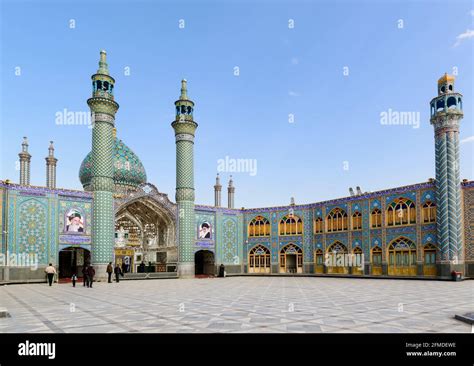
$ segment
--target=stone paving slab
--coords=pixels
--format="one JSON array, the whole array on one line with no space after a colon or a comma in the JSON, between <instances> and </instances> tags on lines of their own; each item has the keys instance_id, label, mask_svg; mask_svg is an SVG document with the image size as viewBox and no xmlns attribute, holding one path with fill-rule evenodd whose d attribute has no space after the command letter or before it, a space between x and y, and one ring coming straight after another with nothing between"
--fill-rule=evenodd
<instances>
[{"instance_id":1,"label":"stone paving slab","mask_svg":"<svg viewBox=\"0 0 474 366\"><path fill-rule=\"evenodd\" d=\"M455 314L463 314L474 311L474 281L453 282L435 281L420 281L307 277L230 277L223 279L164 279L157 281L124 281L118 284L96 283L94 288L73 287L69 284L54 284L51 288L45 284L31 284L0 286L0 308L7 309L12 317L0 319L0 333L21 332L91 333L95 332L114 333L132 332L149 333L305 333L335 332L354 333L371 332L394 333L473 332L473 326L454 319Z\"/></svg>"}]
</instances>

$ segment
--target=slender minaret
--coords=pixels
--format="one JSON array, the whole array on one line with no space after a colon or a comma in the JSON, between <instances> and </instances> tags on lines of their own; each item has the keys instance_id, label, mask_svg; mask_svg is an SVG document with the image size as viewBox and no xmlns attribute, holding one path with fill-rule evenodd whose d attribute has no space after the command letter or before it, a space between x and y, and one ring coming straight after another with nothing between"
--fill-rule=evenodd
<instances>
[{"instance_id":1,"label":"slender minaret","mask_svg":"<svg viewBox=\"0 0 474 366\"><path fill-rule=\"evenodd\" d=\"M113 93L115 80L109 75L108 66L106 62L106 52L102 50L100 54L99 68L96 74L92 75L92 85L93 89L92 98L86 100L90 108L93 126L92 131L92 155L91 190L93 194L94 214L92 218L92 262L98 276L104 276L106 272L106 265L113 260L114 236L115 227L114 222L114 203L113 194L114 190L113 171L113 154L114 138L113 133L115 118L119 105L115 102Z\"/></svg>"},{"instance_id":2,"label":"slender minaret","mask_svg":"<svg viewBox=\"0 0 474 366\"><path fill-rule=\"evenodd\" d=\"M190 277L195 275L194 250L195 225L194 202L195 198L194 189L194 153L193 155L195 131L198 125L193 119L193 115L194 103L187 96L187 84L186 80L182 80L181 93L180 98L175 102L176 110L176 117L171 125L175 131L176 149L176 200L178 208L178 269L180 277Z\"/></svg>"},{"instance_id":3,"label":"slender minaret","mask_svg":"<svg viewBox=\"0 0 474 366\"><path fill-rule=\"evenodd\" d=\"M232 175L230 178L228 185L228 208L234 208L234 198L235 188L233 185Z\"/></svg>"},{"instance_id":4,"label":"slender minaret","mask_svg":"<svg viewBox=\"0 0 474 366\"><path fill-rule=\"evenodd\" d=\"M222 186L220 183L220 179L219 174L217 174L216 179L216 183L214 186L214 191L215 205L216 207L220 207L221 205L221 194Z\"/></svg>"},{"instance_id":5,"label":"slender minaret","mask_svg":"<svg viewBox=\"0 0 474 366\"><path fill-rule=\"evenodd\" d=\"M46 186L51 189L57 188L56 187L56 168L58 159L54 157L54 150L53 141L50 141L50 145L48 149L48 156L45 158L46 162Z\"/></svg>"},{"instance_id":6,"label":"slender minaret","mask_svg":"<svg viewBox=\"0 0 474 366\"><path fill-rule=\"evenodd\" d=\"M461 231L460 167L459 146L459 133L460 121L463 117L462 106L462 94L454 92L454 77L446 74L438 80L438 96L432 99L430 103L431 111L431 123L434 127L435 137L436 192L437 204L437 239L440 250L440 257L438 261L438 275L442 277L449 277L452 270L463 271L463 247Z\"/></svg>"},{"instance_id":7,"label":"slender minaret","mask_svg":"<svg viewBox=\"0 0 474 366\"><path fill-rule=\"evenodd\" d=\"M20 165L20 185L30 185L30 168L31 156L28 151L28 146L29 148L27 137L23 137L22 148L21 152L17 155L19 155Z\"/></svg>"}]
</instances>

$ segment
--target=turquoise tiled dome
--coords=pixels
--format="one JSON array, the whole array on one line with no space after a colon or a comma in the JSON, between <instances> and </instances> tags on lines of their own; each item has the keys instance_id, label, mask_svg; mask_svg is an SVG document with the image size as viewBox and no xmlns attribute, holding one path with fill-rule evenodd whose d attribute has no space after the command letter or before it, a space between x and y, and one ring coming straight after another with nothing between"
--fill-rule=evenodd
<instances>
[{"instance_id":1,"label":"turquoise tiled dome","mask_svg":"<svg viewBox=\"0 0 474 366\"><path fill-rule=\"evenodd\" d=\"M122 140L115 138L114 147L114 183L117 192L121 188L134 188L143 183L146 183L147 179L145 168L137 156L128 146L124 144ZM90 190L92 167L92 151L85 158L80 166L79 177L85 191Z\"/></svg>"}]
</instances>

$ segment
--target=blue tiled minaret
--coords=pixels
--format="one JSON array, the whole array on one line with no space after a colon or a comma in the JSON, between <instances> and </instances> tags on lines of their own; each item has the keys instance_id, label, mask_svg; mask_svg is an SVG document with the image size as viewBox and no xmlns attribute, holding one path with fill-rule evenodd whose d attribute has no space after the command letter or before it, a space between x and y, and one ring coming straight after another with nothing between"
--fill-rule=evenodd
<instances>
[{"instance_id":1,"label":"blue tiled minaret","mask_svg":"<svg viewBox=\"0 0 474 366\"><path fill-rule=\"evenodd\" d=\"M115 223L114 222L114 200L113 159L115 115L119 107L114 98L114 90L115 80L110 76L106 59L106 52L101 50L100 55L99 68L96 74L92 75L92 97L87 100L93 117L92 140L92 168L91 183L93 195L94 213L92 221L92 263L96 268L97 276L105 276L107 263L113 260Z\"/></svg>"},{"instance_id":2,"label":"blue tiled minaret","mask_svg":"<svg viewBox=\"0 0 474 366\"><path fill-rule=\"evenodd\" d=\"M187 83L184 78L181 85L181 94L179 99L175 102L176 112L176 119L171 123L175 133L176 147L176 200L178 208L178 270L180 277L193 277L195 274L194 251L194 240L196 230L194 212L194 203L195 199L194 186L194 139L196 130L199 125L193 120L194 103L187 97Z\"/></svg>"},{"instance_id":3,"label":"blue tiled minaret","mask_svg":"<svg viewBox=\"0 0 474 366\"><path fill-rule=\"evenodd\" d=\"M454 77L446 74L438 80L438 96L432 99L430 103L431 115L430 123L434 126L435 136L435 148L437 215L437 239L440 252L438 263L438 277L449 277L452 270L463 271L463 249L461 225L461 199L460 176L459 135L460 122L463 117L462 106L462 95L454 91Z\"/></svg>"}]
</instances>

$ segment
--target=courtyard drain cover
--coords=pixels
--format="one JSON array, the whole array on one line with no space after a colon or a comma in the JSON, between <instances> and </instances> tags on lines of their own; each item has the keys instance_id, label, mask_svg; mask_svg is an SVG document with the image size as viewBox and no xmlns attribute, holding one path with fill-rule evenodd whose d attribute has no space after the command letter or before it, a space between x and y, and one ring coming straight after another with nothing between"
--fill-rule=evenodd
<instances>
[{"instance_id":1,"label":"courtyard drain cover","mask_svg":"<svg viewBox=\"0 0 474 366\"><path fill-rule=\"evenodd\" d=\"M10 315L6 308L0 308L0 318L5 318L10 317Z\"/></svg>"},{"instance_id":2,"label":"courtyard drain cover","mask_svg":"<svg viewBox=\"0 0 474 366\"><path fill-rule=\"evenodd\" d=\"M474 324L474 312L470 312L463 315L459 315L457 314L455 315L455 319L465 322L469 324Z\"/></svg>"}]
</instances>

